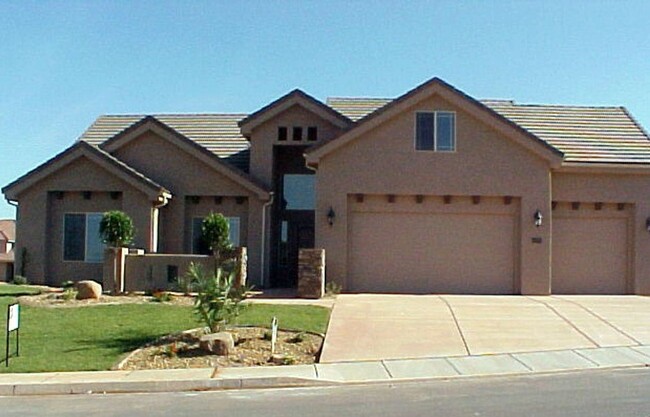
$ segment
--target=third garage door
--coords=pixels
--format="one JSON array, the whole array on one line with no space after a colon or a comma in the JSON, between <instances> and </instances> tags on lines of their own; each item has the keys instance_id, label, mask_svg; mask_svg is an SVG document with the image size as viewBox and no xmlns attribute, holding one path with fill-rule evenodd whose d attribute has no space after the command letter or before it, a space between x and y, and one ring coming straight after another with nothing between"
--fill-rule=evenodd
<instances>
[{"instance_id":1,"label":"third garage door","mask_svg":"<svg viewBox=\"0 0 650 417\"><path fill-rule=\"evenodd\" d=\"M352 291L366 292L499 294L512 294L515 290L515 253L517 200L498 198L457 197L447 198L432 196L423 197L405 196L392 197L382 196L365 196L363 200L350 199L349 256L349 283Z\"/></svg>"},{"instance_id":2,"label":"third garage door","mask_svg":"<svg viewBox=\"0 0 650 417\"><path fill-rule=\"evenodd\" d=\"M552 236L552 293L559 294L625 294L628 269L628 259L629 221L631 209L629 205L582 203L557 203L553 213Z\"/></svg>"}]
</instances>

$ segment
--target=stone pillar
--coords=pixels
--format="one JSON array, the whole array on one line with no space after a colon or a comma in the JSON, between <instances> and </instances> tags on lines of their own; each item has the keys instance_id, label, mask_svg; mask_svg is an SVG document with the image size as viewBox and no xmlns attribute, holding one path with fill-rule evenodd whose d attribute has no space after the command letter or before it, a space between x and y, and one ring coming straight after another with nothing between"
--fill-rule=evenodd
<instances>
[{"instance_id":1,"label":"stone pillar","mask_svg":"<svg viewBox=\"0 0 650 417\"><path fill-rule=\"evenodd\" d=\"M301 298L323 298L325 291L325 249L300 249L298 259L298 288L297 295Z\"/></svg>"}]
</instances>

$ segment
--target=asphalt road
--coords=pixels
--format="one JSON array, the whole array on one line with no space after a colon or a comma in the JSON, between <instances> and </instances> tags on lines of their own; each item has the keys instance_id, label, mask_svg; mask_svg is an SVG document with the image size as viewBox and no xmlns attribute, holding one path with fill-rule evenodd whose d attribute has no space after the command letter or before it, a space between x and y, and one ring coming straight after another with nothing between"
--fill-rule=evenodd
<instances>
[{"instance_id":1,"label":"asphalt road","mask_svg":"<svg viewBox=\"0 0 650 417\"><path fill-rule=\"evenodd\" d=\"M173 416L186 415L195 417L206 416L338 416L438 416L453 417L460 416L485 417L534 416L650 417L650 368L517 377L494 377L398 383L392 384L347 386L323 388L279 389L230 391L225 392L91 395L23 397L0 397L0 417L46 416Z\"/></svg>"}]
</instances>

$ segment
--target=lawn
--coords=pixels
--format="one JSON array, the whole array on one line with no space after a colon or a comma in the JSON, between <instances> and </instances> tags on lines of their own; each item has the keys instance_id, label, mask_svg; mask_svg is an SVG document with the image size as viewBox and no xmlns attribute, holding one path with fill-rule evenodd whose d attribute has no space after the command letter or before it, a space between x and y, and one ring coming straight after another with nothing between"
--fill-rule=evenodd
<instances>
[{"instance_id":1,"label":"lawn","mask_svg":"<svg viewBox=\"0 0 650 417\"><path fill-rule=\"evenodd\" d=\"M193 315L191 307L180 306L161 303L143 304L102 305L71 308L50 308L21 306L20 357L11 358L9 368L0 362L0 372L40 372L63 371L108 370L126 353L148 342L167 334L201 326ZM314 306L256 305L247 306L237 322L244 325L269 325L273 316L277 316L280 328L312 331L325 333L329 314L329 309ZM0 290L0 312L2 332L0 343L0 358L4 358L5 348L4 332L5 326L6 306L12 302L16 294L25 294L30 288L9 288L15 286L1 285ZM11 348L15 340L12 335Z\"/></svg>"}]
</instances>

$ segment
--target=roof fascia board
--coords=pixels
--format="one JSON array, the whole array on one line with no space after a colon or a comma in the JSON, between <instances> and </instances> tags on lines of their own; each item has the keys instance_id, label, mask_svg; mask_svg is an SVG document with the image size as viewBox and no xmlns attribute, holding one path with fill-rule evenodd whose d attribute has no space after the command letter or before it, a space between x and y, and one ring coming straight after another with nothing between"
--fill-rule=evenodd
<instances>
[{"instance_id":1,"label":"roof fascia board","mask_svg":"<svg viewBox=\"0 0 650 417\"><path fill-rule=\"evenodd\" d=\"M553 170L553 172L560 173L578 173L601 174L627 174L650 175L650 164L644 163L600 163L596 162L578 163L564 163L559 167Z\"/></svg>"},{"instance_id":2,"label":"roof fascia board","mask_svg":"<svg viewBox=\"0 0 650 417\"><path fill-rule=\"evenodd\" d=\"M200 160L227 178L249 190L259 198L266 201L269 197L269 193L267 191L236 171L232 168L228 166L215 155L174 129L151 116L147 116L144 122L139 124L135 129L127 129L100 145L106 151L112 153L130 142L141 135L149 131L165 139L179 147L186 152Z\"/></svg>"},{"instance_id":3,"label":"roof fascia board","mask_svg":"<svg viewBox=\"0 0 650 417\"><path fill-rule=\"evenodd\" d=\"M559 167L563 159L563 154L519 126L515 127L509 121L479 102L436 78L424 84L431 84L427 86L422 85L408 92L386 105L387 107L374 117L370 117L372 113L359 121L356 126L337 138L331 141L307 150L306 155L307 163L312 166L317 166L320 159L328 153L344 145L411 107L428 97L438 94L444 99L458 106L476 118L512 138L529 150L546 160L554 167Z\"/></svg>"},{"instance_id":4,"label":"roof fascia board","mask_svg":"<svg viewBox=\"0 0 650 417\"><path fill-rule=\"evenodd\" d=\"M124 172L109 161L106 160L107 156L102 155L102 151L98 149L93 149L92 145L83 142L79 142L58 155L34 169L7 186L2 190L7 199L13 200L17 199L20 194L30 187L63 168L81 157L85 157L102 168L116 176L142 192L153 201L158 199L161 194L166 194L171 196L168 191L153 184L145 183Z\"/></svg>"}]
</instances>

